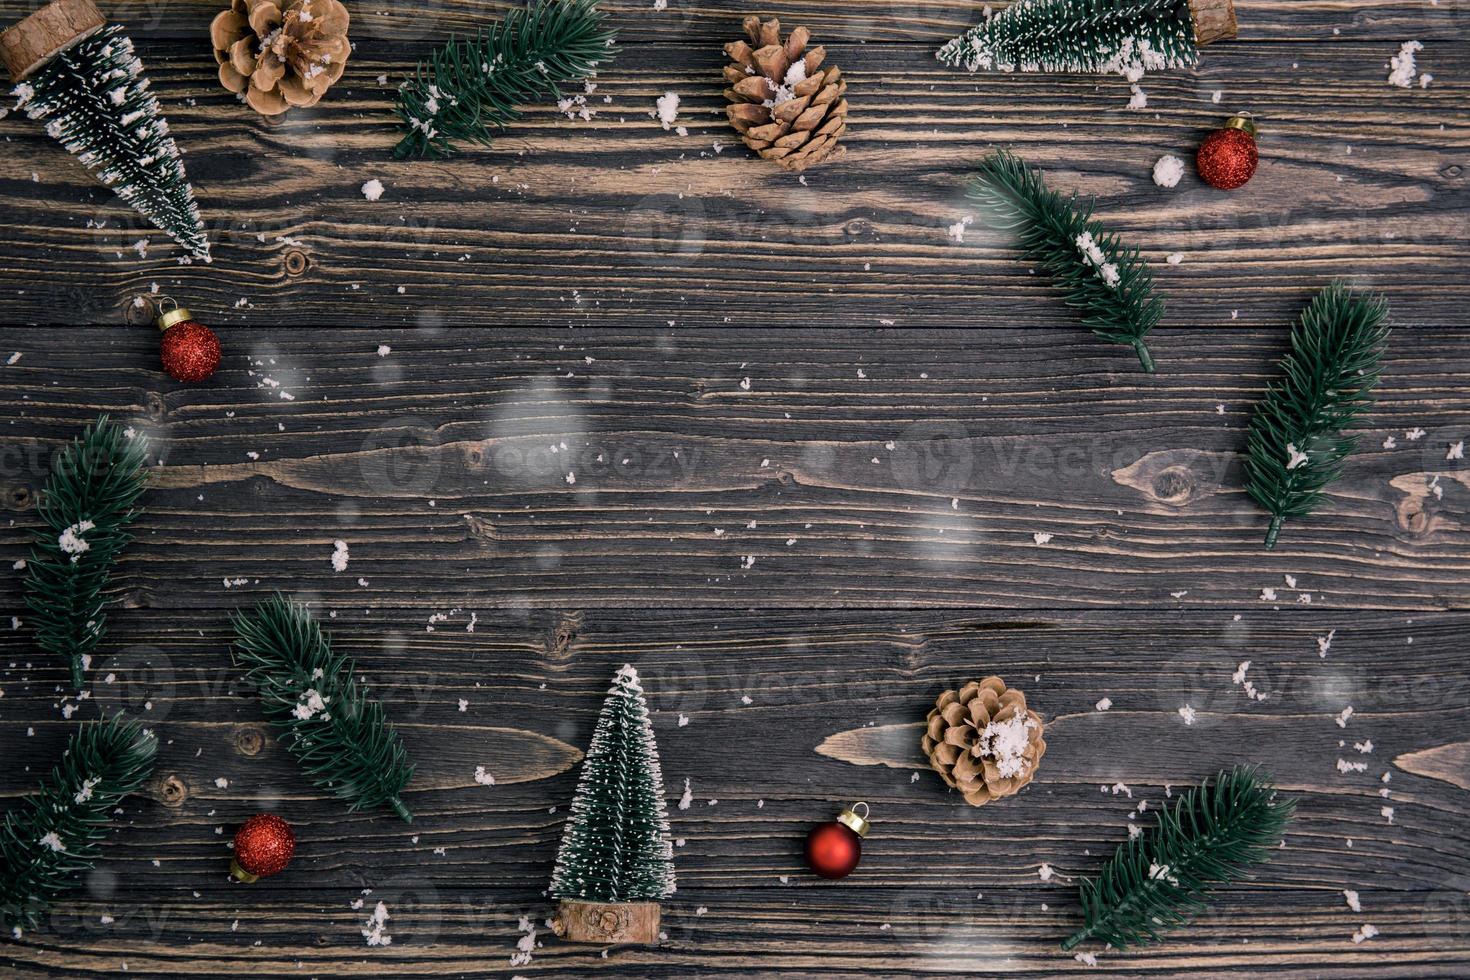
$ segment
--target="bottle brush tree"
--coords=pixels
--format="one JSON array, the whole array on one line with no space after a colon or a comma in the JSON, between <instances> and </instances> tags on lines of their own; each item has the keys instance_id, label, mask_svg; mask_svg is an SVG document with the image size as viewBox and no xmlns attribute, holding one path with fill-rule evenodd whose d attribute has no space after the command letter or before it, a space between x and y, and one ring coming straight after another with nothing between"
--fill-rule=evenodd
<instances>
[{"instance_id":1,"label":"bottle brush tree","mask_svg":"<svg viewBox=\"0 0 1470 980\"><path fill-rule=\"evenodd\" d=\"M660 916L658 901L674 893L676 884L663 780L653 731L637 671L628 664L617 671L599 716L585 759L551 880L549 893L562 901L556 924L557 933L576 942L656 942Z\"/></svg>"}]
</instances>

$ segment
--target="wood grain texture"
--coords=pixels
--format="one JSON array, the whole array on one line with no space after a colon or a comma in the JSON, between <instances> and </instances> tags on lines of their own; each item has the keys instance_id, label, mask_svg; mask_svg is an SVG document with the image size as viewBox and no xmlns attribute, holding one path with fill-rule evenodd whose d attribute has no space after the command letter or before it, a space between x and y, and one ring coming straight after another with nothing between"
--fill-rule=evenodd
<instances>
[{"instance_id":1,"label":"wood grain texture","mask_svg":"<svg viewBox=\"0 0 1470 980\"><path fill-rule=\"evenodd\" d=\"M164 739L156 784L132 803L98 873L39 930L0 951L13 976L128 973L406 975L678 976L981 973L1059 974L1077 965L1054 949L1077 915L1073 876L1087 873L1177 788L1242 758L1262 763L1302 802L1286 846L1252 883L1229 890L1214 912L1155 951L1102 958L1102 969L1128 975L1269 971L1287 976L1454 976L1470 965L1470 844L1464 786L1401 760L1470 737L1462 614L1403 615L1299 610L1193 611L1142 617L1112 610L1017 617L989 612L530 610L442 621L429 633L414 607L339 608L328 624L401 730L419 771L410 789L412 827L385 816L349 815L300 781L288 756L266 735L256 702L232 680L225 611L121 611L77 717L127 708L147 718ZM667 941L656 949L596 950L547 941L531 965L509 968L521 915L539 924L553 907L541 894L576 775L566 768L515 781L524 743L585 745L611 670L635 662L649 690L678 845L679 893L665 904ZM912 726L942 689L992 671L1021 687L1047 720L1048 753L1037 780L1014 800L969 808L924 769L911 732L909 765L872 765L816 749L837 734ZM63 667L36 661L23 632L0 632L0 726L12 763L0 771L0 794L14 797L53 759L71 726L55 710ZM247 888L228 882L223 834L262 807L290 814L302 842L291 871ZM857 874L837 885L801 873L804 831L853 798L870 802L876 824ZM392 947L366 948L358 899L389 904ZM1244 658L1262 700L1250 700L1231 677ZM1350 936L1366 921L1381 935L1360 947ZM498 776L494 788L472 782L476 764ZM1359 891L1363 913L1348 909L1341 890ZM1338 760L1365 764L1364 771L1339 772ZM1198 713L1190 726L1177 713L1187 703ZM1325 658L1316 641L1336 628Z\"/></svg>"},{"instance_id":2,"label":"wood grain texture","mask_svg":"<svg viewBox=\"0 0 1470 980\"><path fill-rule=\"evenodd\" d=\"M956 243L946 229L976 214L963 190L974 161L991 147L1009 146L1046 170L1057 188L1098 197L1098 213L1154 264L1172 325L1279 324L1295 314L1303 291L1343 274L1385 289L1405 323L1461 327L1470 289L1460 271L1467 257L1470 47L1432 41L1419 60L1437 79L1427 90L1390 87L1384 66L1398 42L1332 39L1316 43L1240 43L1209 57L1198 70L1148 77L1149 111L1129 112L1127 80L1086 76L971 76L939 66L927 45L831 44L828 52L850 80L851 128L845 160L797 179L747 154L724 119L717 43L631 44L599 81L590 123L536 106L495 145L443 163L390 160L392 89L423 44L377 58L361 49L325 103L268 124L216 85L213 63L195 41L156 41L151 73L187 162L216 250L213 264L177 265L178 249L112 197L18 113L0 122L7 152L0 160L0 282L8 322L146 322L156 285L214 323L313 326L328 324L747 326L1065 326L1075 322L998 232L972 223ZM1166 152L1189 158L1205 133L1242 108L1261 116L1262 170L1247 187L1230 195L1205 188L1191 171L1173 191L1155 186L1150 170ZM656 97L679 92L683 137L651 118ZM371 177L387 186L383 199L368 203L358 189Z\"/></svg>"},{"instance_id":3,"label":"wood grain texture","mask_svg":"<svg viewBox=\"0 0 1470 980\"><path fill-rule=\"evenodd\" d=\"M1266 519L1244 493L1237 460L1252 407L1282 355L1286 329L1158 330L1159 375L1143 376L1127 352L1079 331L741 331L523 332L420 329L313 332L222 328L230 358L206 387L164 385L151 331L133 328L0 333L0 349L24 352L6 378L3 505L26 526L54 445L105 410L154 439L157 456L138 548L124 556L117 579L127 605L162 608L230 606L281 589L310 592L336 602L472 609L634 605L757 607L1239 608L1312 603L1312 608L1462 609L1470 605L1470 468L1445 456L1470 433L1465 331L1400 330L1390 345L1378 405L1366 419L1360 448L1316 515L1289 524L1275 553L1261 547ZM25 556L25 537L17 532L0 539L0 564ZM329 561L336 539L349 544L351 567L337 574Z\"/></svg>"}]
</instances>

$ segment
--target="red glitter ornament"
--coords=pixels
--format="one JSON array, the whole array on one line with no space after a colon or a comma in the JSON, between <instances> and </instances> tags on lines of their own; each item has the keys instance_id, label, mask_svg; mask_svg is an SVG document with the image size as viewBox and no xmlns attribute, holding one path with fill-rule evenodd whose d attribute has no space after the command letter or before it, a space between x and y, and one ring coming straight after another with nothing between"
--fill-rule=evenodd
<instances>
[{"instance_id":1,"label":"red glitter ornament","mask_svg":"<svg viewBox=\"0 0 1470 980\"><path fill-rule=\"evenodd\" d=\"M1200 178L1213 187L1223 190L1234 190L1248 182L1255 172L1258 162L1258 152L1255 140L1256 126L1248 116L1237 115L1230 118L1223 127L1209 134L1200 146L1197 155L1197 167Z\"/></svg>"},{"instance_id":2,"label":"red glitter ornament","mask_svg":"<svg viewBox=\"0 0 1470 980\"><path fill-rule=\"evenodd\" d=\"M155 322L163 333L160 344L160 353L164 369L174 379L185 382L201 382L209 378L218 367L221 357L220 343L214 332L194 319L187 309L180 307L164 312Z\"/></svg>"},{"instance_id":3,"label":"red glitter ornament","mask_svg":"<svg viewBox=\"0 0 1470 980\"><path fill-rule=\"evenodd\" d=\"M260 878L276 874L285 869L294 854L295 846L294 832L285 820L273 814L257 814L246 820L238 830L234 840L234 854L230 868L231 875L239 881L251 884Z\"/></svg>"},{"instance_id":4,"label":"red glitter ornament","mask_svg":"<svg viewBox=\"0 0 1470 980\"><path fill-rule=\"evenodd\" d=\"M861 854L861 840L867 836L870 826L867 819L868 807L867 803L856 803L843 810L835 820L819 824L811 830L806 841L805 854L808 865L812 871L823 878L838 879L845 877L857 867ZM862 816L855 811L862 806Z\"/></svg>"}]
</instances>

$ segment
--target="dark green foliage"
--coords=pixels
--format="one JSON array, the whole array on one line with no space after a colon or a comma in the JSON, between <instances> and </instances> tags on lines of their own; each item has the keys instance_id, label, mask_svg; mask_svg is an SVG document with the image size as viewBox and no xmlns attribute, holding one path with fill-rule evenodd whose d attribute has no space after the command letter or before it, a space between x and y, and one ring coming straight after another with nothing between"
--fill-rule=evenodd
<instances>
[{"instance_id":1,"label":"dark green foliage","mask_svg":"<svg viewBox=\"0 0 1470 980\"><path fill-rule=\"evenodd\" d=\"M156 737L118 715L107 721L87 722L72 736L64 756L38 790L10 809L0 827L0 923L7 929L36 927L52 900L73 884L75 874L91 869L116 818L113 812L124 798L137 790L151 774L157 747Z\"/></svg>"},{"instance_id":2,"label":"dark green foliage","mask_svg":"<svg viewBox=\"0 0 1470 980\"><path fill-rule=\"evenodd\" d=\"M381 703L367 698L354 677L354 662L331 649L330 641L305 608L278 595L261 603L252 617L237 613L233 618L236 635L233 657L261 698L265 714L279 730L279 736L316 786L347 802L350 811L388 805L406 822L413 816L400 798L414 771L395 729L388 723Z\"/></svg>"},{"instance_id":3,"label":"dark green foliage","mask_svg":"<svg viewBox=\"0 0 1470 980\"><path fill-rule=\"evenodd\" d=\"M1380 362L1390 331L1386 305L1380 297L1361 297L1341 282L1332 283L1313 300L1292 332L1290 353L1281 362L1283 376L1271 384L1252 417L1245 462L1247 492L1273 516L1265 542L1272 549L1285 519L1307 515L1322 501L1324 488L1339 476L1345 458L1356 448L1357 436L1343 435L1373 403L1372 393L1380 375Z\"/></svg>"},{"instance_id":4,"label":"dark green foliage","mask_svg":"<svg viewBox=\"0 0 1470 980\"><path fill-rule=\"evenodd\" d=\"M120 25L112 25L66 49L16 87L17 105L31 118L45 123L46 131L123 200L182 245L194 257L209 261L209 244L178 150L129 39Z\"/></svg>"},{"instance_id":5,"label":"dark green foliage","mask_svg":"<svg viewBox=\"0 0 1470 980\"><path fill-rule=\"evenodd\" d=\"M656 901L674 893L676 885L662 775L655 741L638 673L629 664L618 670L603 706L585 758L548 891L553 897L601 902Z\"/></svg>"},{"instance_id":6,"label":"dark green foliage","mask_svg":"<svg viewBox=\"0 0 1470 980\"><path fill-rule=\"evenodd\" d=\"M1061 944L1066 951L1094 938L1119 950L1160 940L1164 931L1187 924L1192 917L1207 909L1211 888L1250 877L1250 866L1267 860L1272 850L1278 847L1295 808L1295 799L1277 797L1270 777L1251 767L1237 767L1180 796L1173 808L1161 811L1158 824L1120 846L1096 879L1085 878L1078 884L1085 925Z\"/></svg>"},{"instance_id":7,"label":"dark green foliage","mask_svg":"<svg viewBox=\"0 0 1470 980\"><path fill-rule=\"evenodd\" d=\"M604 27L603 18L594 0L548 0L530 9L515 7L499 22L468 38L453 39L417 67L416 76L401 85L395 109L403 135L394 150L395 157L419 156L448 157L456 151L456 140L489 145L497 131L521 116L519 105L561 98L560 85L582 82L613 57L615 32Z\"/></svg>"},{"instance_id":8,"label":"dark green foliage","mask_svg":"<svg viewBox=\"0 0 1470 980\"><path fill-rule=\"evenodd\" d=\"M132 539L129 527L140 512L134 506L145 489L145 439L131 437L104 415L58 454L37 506L44 525L35 532L32 554L27 563L26 599L39 648L69 660L72 686L79 690L85 686L84 658L93 652L105 633L106 586L119 553Z\"/></svg>"},{"instance_id":9,"label":"dark green foliage","mask_svg":"<svg viewBox=\"0 0 1470 980\"><path fill-rule=\"evenodd\" d=\"M1188 0L1017 0L1002 11L943 46L937 56L945 64L974 70L1115 73L1134 67L1152 69L1192 66L1197 59L1193 19Z\"/></svg>"},{"instance_id":10,"label":"dark green foliage","mask_svg":"<svg viewBox=\"0 0 1470 980\"><path fill-rule=\"evenodd\" d=\"M1152 272L1135 248L1123 247L1116 236L1091 217L1093 204L1080 202L1075 194L1067 198L1047 188L1040 173L1009 151L1000 150L982 162L968 189L968 196L979 203L993 228L1014 232L1027 258L1038 263L1065 293L1067 304L1083 313L1083 322L1098 336L1110 342L1129 345L1135 350L1145 370L1153 373L1154 364L1144 339L1163 316L1164 302L1154 294ZM1088 260L1078 241L1087 234L1106 262L1101 267ZM1104 277L1104 269L1117 276L1112 284Z\"/></svg>"}]
</instances>

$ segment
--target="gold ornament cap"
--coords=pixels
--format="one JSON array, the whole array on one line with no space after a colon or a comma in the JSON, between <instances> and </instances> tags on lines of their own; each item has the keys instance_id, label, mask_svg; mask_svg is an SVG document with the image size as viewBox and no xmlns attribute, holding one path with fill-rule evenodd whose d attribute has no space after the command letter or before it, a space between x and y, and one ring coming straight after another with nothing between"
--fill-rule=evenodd
<instances>
[{"instance_id":1,"label":"gold ornament cap","mask_svg":"<svg viewBox=\"0 0 1470 980\"><path fill-rule=\"evenodd\" d=\"M242 868L236 859L231 858L230 871L231 876L240 882L250 884L259 880L259 876L251 873Z\"/></svg>"},{"instance_id":2,"label":"gold ornament cap","mask_svg":"<svg viewBox=\"0 0 1470 980\"><path fill-rule=\"evenodd\" d=\"M161 314L156 321L157 328L161 331L166 331L176 324L193 319L192 315L188 309L181 307L177 307Z\"/></svg>"},{"instance_id":3,"label":"gold ornament cap","mask_svg":"<svg viewBox=\"0 0 1470 980\"><path fill-rule=\"evenodd\" d=\"M837 822L851 830L861 838L866 838L870 829L870 823L868 819L869 807L865 802L856 802L844 809L836 818ZM863 808L860 816L857 811L859 807Z\"/></svg>"},{"instance_id":4,"label":"gold ornament cap","mask_svg":"<svg viewBox=\"0 0 1470 980\"><path fill-rule=\"evenodd\" d=\"M1235 114L1228 119L1224 125L1225 129L1240 129L1253 138L1257 136L1257 127L1249 113Z\"/></svg>"}]
</instances>

